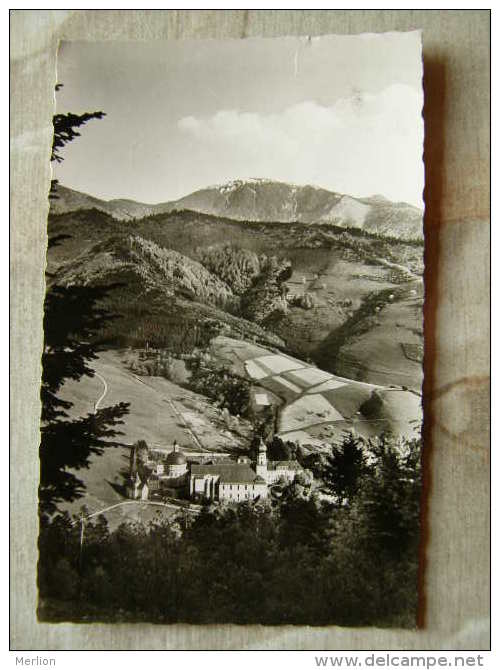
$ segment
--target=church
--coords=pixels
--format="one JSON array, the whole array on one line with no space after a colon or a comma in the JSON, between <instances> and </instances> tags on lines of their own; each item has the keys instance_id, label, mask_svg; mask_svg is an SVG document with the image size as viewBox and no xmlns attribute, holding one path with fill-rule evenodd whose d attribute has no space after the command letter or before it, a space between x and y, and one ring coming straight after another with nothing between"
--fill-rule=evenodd
<instances>
[{"instance_id":1,"label":"church","mask_svg":"<svg viewBox=\"0 0 500 670\"><path fill-rule=\"evenodd\" d=\"M270 485L283 478L289 483L293 481L297 473L302 469L297 461L267 461L267 447L261 439L254 468L248 457L239 457L235 463L223 463L211 465L191 465L189 477L189 497L193 499L206 499L231 502L240 502L259 498L263 499L267 498Z\"/></svg>"},{"instance_id":2,"label":"church","mask_svg":"<svg viewBox=\"0 0 500 670\"><path fill-rule=\"evenodd\" d=\"M184 497L187 486L188 463L185 455L179 450L176 442L174 442L173 449L165 458L153 458L156 452L148 450L147 460L139 461L137 449L133 449L131 460L131 467L129 480L127 488L127 494L129 498L147 500L154 493L159 493L171 497Z\"/></svg>"},{"instance_id":3,"label":"church","mask_svg":"<svg viewBox=\"0 0 500 670\"><path fill-rule=\"evenodd\" d=\"M163 496L196 500L206 499L224 502L242 502L246 500L264 499L268 497L269 487L282 478L290 484L302 469L297 461L267 461L267 446L261 439L255 464L246 456L239 456L236 461L225 460L221 462L206 464L189 463L184 453L180 451L175 442L173 449L164 460L152 460L150 455L141 468L134 460L134 466L131 470L127 493L130 498L147 500L152 496Z\"/></svg>"}]
</instances>

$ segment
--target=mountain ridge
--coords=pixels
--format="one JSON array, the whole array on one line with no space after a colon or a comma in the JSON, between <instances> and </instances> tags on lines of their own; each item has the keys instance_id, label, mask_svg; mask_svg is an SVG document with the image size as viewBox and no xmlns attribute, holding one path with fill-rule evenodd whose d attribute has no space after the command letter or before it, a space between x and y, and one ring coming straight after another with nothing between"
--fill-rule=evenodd
<instances>
[{"instance_id":1,"label":"mountain ridge","mask_svg":"<svg viewBox=\"0 0 500 670\"><path fill-rule=\"evenodd\" d=\"M395 203L380 195L360 198L327 190L316 186L303 186L259 178L243 180L233 180L224 184L206 187L174 201L150 205L123 198L105 201L61 185L57 187L57 198L51 201L51 212L57 214L84 209L96 208L119 220L128 221L154 215L187 209L196 212L241 221L271 223L331 224L348 229L357 229L376 234L406 240L423 240L423 212L416 207L407 203Z\"/></svg>"}]
</instances>

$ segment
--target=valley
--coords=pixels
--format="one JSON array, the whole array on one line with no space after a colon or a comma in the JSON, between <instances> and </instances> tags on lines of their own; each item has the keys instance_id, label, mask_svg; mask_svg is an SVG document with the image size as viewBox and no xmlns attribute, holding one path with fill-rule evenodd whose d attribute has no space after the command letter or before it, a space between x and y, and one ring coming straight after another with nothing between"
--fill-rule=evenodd
<instances>
[{"instance_id":1,"label":"valley","mask_svg":"<svg viewBox=\"0 0 500 670\"><path fill-rule=\"evenodd\" d=\"M90 515L114 506L103 513L112 529L125 519L145 522L178 513L179 508L174 505L163 507L139 501L129 505L118 505L126 501L125 484L128 475L131 447L142 439L153 449L168 449L175 440L184 454L198 455L202 453L230 455L246 454L250 448L254 433L252 422L223 411L206 398L161 376L137 374L131 370L129 350L105 350L92 365L96 375L92 378L86 377L77 382L67 381L60 396L73 404L71 414L75 417L94 412L98 401L103 408L125 399L130 403L130 409L119 429L123 447L105 449L103 455L93 458L88 469L75 472L84 484L86 493L83 498L62 505L61 509L76 515L84 505ZM386 430L410 439L418 433L421 417L421 402L419 397L402 388L371 385L330 374L301 360L244 341L218 336L210 343L209 354L215 363L252 382L252 396L259 399L260 408L273 404L277 411L277 434L284 442L291 442L301 449L302 455L328 453L332 444L340 444L346 431L352 430L365 437L372 437Z\"/></svg>"},{"instance_id":2,"label":"valley","mask_svg":"<svg viewBox=\"0 0 500 670\"><path fill-rule=\"evenodd\" d=\"M118 311L124 311L130 325L126 339L121 332L107 334L121 346L144 346L146 341L162 347L175 340L178 348L185 337L189 339L210 319L216 331L257 340L268 346L278 347L314 361L331 372L345 374L359 342L371 352L371 340L382 356L379 366L370 354L371 366L364 364L351 374L355 379L388 383L392 371L395 383L417 389L421 386L420 360L414 367L403 352L406 345L421 345L422 339L415 325L423 300L423 262L421 245L332 227L296 224L242 222L186 211L150 217L134 222L121 222L97 210L84 210L50 217L49 234L68 237L49 254L48 270L55 273L58 281L103 281L104 277L128 284L125 293L115 292L114 302ZM240 298L227 276L202 275L207 250L225 247L244 250L255 258L275 256L290 263L293 275L282 283L288 295L285 307L262 322L243 318L238 308ZM165 276L165 268L148 272L151 262L137 256L132 265L129 261L134 247L145 247L150 241L150 255L168 257L172 270ZM180 276L172 292L173 271L183 276L189 265L199 277L198 289ZM119 258L120 267L98 267L93 274L90 270L98 255L107 262L111 255ZM173 323L172 310L165 305L176 303L177 322ZM391 340L390 351L383 353L380 343ZM154 324L145 316L148 311L154 316ZM382 381L379 370L389 370ZM207 290L215 298L207 300ZM135 277L129 275L133 264ZM388 355L393 363L387 365Z\"/></svg>"},{"instance_id":3,"label":"valley","mask_svg":"<svg viewBox=\"0 0 500 670\"><path fill-rule=\"evenodd\" d=\"M91 364L96 376L66 381L60 396L73 404L70 415L78 417L123 401L131 404L120 430L123 447L106 449L101 457L92 457L90 468L76 473L84 484L86 496L64 506L73 515L84 504L90 513L115 505L105 516L114 528L125 518L143 522L175 513L175 508L136 503L121 506L131 446L142 439L153 448L165 448L175 440L186 453L248 454L258 425L268 408L274 415L274 434L308 454L325 454L351 430L366 438L388 431L412 439L421 425L423 262L421 240L395 236L398 226L365 226L326 215L317 192L292 211L303 220L284 221L286 208L260 211L261 220L242 220L247 197L241 184L226 192L225 216L220 215L219 195L212 193L211 207L206 206L206 192L182 203L196 209L179 209L113 201L104 208L97 200L64 188L49 217L49 237L56 241L47 257L48 285L112 286L102 305L118 317L98 333L99 358ZM220 376L229 372L238 384L248 385L250 404L243 416L223 410L219 399L192 390L193 361ZM341 211L351 216L354 207L336 195ZM318 212L323 209L318 221L308 221L306 212ZM386 201L376 200L377 209L389 207Z\"/></svg>"}]
</instances>

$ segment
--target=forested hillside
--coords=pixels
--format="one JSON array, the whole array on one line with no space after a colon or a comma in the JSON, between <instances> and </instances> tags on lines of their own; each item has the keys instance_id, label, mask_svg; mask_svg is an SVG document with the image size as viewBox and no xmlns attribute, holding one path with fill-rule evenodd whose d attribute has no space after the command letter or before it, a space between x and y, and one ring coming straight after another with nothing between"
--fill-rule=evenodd
<instances>
[{"instance_id":1,"label":"forested hillside","mask_svg":"<svg viewBox=\"0 0 500 670\"><path fill-rule=\"evenodd\" d=\"M188 211L159 214L132 221L120 221L100 210L90 209L49 216L49 234L64 239L48 253L48 269L59 281L96 283L104 280L130 284L127 289L115 289L112 299L114 308L127 319L128 328L115 327L105 335L117 344L171 346L182 351L206 340L210 333L256 338L267 345L282 348L299 357L308 357L331 371L370 382L392 382L419 389L421 382L421 358L407 357L408 347L421 348L422 334L417 322L422 303L422 245L331 225L242 222ZM368 363L355 363L351 350L362 335ZM413 301L416 312L404 307ZM374 337L380 331L384 338Z\"/></svg>"}]
</instances>

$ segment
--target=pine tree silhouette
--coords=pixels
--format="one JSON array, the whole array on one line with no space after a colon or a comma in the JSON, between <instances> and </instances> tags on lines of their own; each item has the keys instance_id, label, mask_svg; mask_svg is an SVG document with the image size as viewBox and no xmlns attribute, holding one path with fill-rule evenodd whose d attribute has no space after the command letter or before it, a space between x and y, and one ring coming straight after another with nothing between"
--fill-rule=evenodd
<instances>
[{"instance_id":1,"label":"pine tree silhouette","mask_svg":"<svg viewBox=\"0 0 500 670\"><path fill-rule=\"evenodd\" d=\"M54 132L51 155L51 162L61 163L64 159L60 154L60 150L67 144L81 135L76 129L84 125L89 121L93 119L102 119L106 114L100 110L95 112L88 112L78 115L72 113L62 114L55 114L53 117L53 124ZM57 199L57 186L58 180L51 180L51 187L49 195L49 199ZM62 88L63 84L56 84L55 88L56 92Z\"/></svg>"},{"instance_id":2,"label":"pine tree silhouette","mask_svg":"<svg viewBox=\"0 0 500 670\"><path fill-rule=\"evenodd\" d=\"M75 471L89 467L91 455L101 455L104 449L120 445L115 438L121 434L117 429L128 410L128 403L122 402L112 407L106 407L84 417L74 418L67 414L74 404L60 398L58 394L65 381L95 376L89 363L97 358L97 339L104 326L119 317L103 307L106 298L117 285L93 287L83 286L61 286L49 281L54 278L47 274L48 285L44 307L44 349L42 357L41 412L40 472L39 503L41 514L51 514L57 510L58 503L72 501L84 495L85 489L82 481L76 476ZM79 114L54 115L54 136L51 160L59 162L63 160L59 153L60 149L81 135L76 129L95 118L99 119L105 116L103 112ZM60 235L49 238L49 248L58 246L68 235ZM55 179L52 183L50 197L54 197Z\"/></svg>"}]
</instances>

